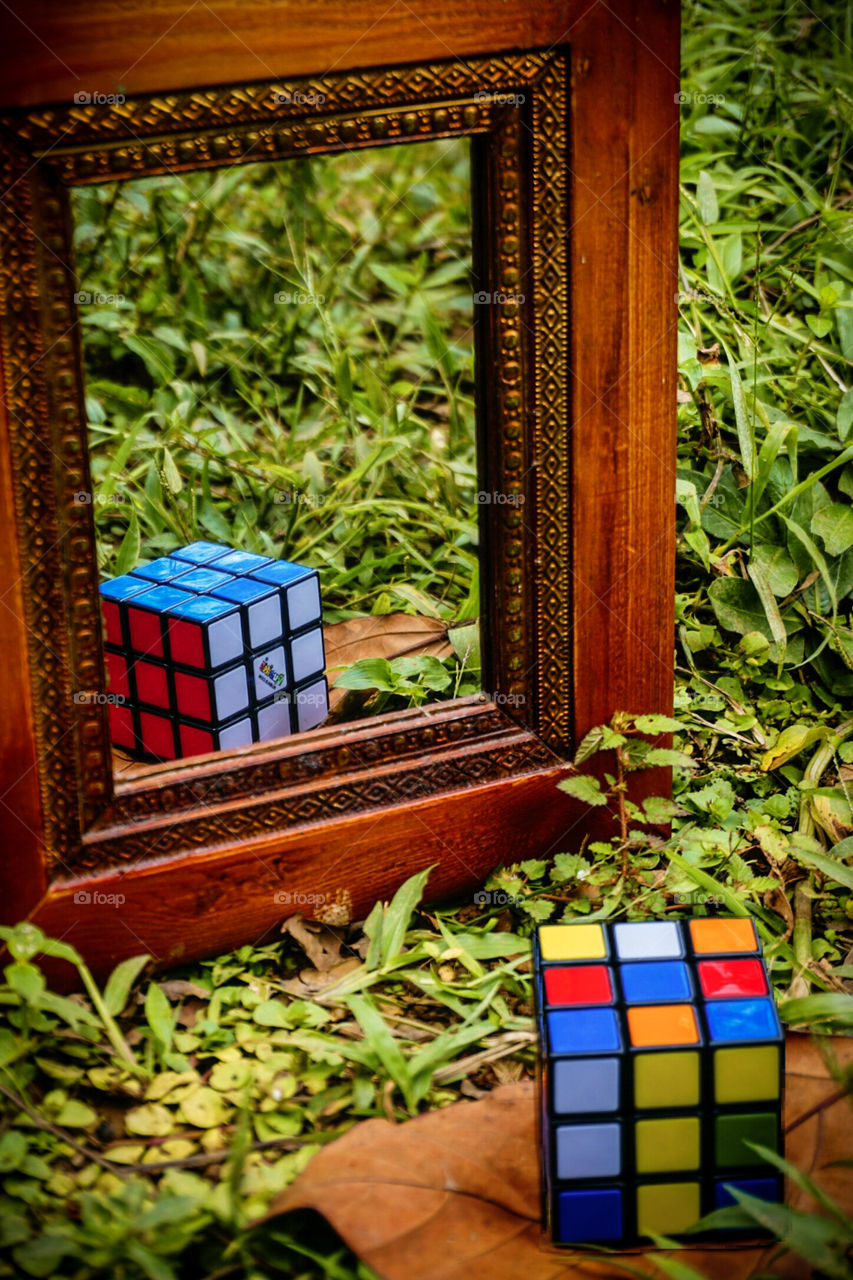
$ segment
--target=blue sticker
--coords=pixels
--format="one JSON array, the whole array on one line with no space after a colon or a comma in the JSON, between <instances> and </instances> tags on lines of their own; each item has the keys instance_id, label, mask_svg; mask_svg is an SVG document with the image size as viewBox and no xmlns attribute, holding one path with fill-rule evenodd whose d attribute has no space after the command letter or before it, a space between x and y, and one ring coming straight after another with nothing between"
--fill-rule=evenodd
<instances>
[{"instance_id":1,"label":"blue sticker","mask_svg":"<svg viewBox=\"0 0 853 1280\"><path fill-rule=\"evenodd\" d=\"M234 550L217 559L216 566L217 570L224 570L234 574L242 574L257 570L270 563L269 557L238 550Z\"/></svg>"},{"instance_id":2,"label":"blue sticker","mask_svg":"<svg viewBox=\"0 0 853 1280\"><path fill-rule=\"evenodd\" d=\"M727 1188L731 1187L757 1198L772 1203L778 1203L781 1199L778 1179L768 1178L758 1179L723 1179L716 1182L714 1208L724 1208L737 1204L737 1200Z\"/></svg>"},{"instance_id":3,"label":"blue sticker","mask_svg":"<svg viewBox=\"0 0 853 1280\"><path fill-rule=\"evenodd\" d=\"M225 583L216 587L212 592L216 596L236 603L247 604L270 595L271 587L250 578L237 578L229 577Z\"/></svg>"},{"instance_id":4,"label":"blue sticker","mask_svg":"<svg viewBox=\"0 0 853 1280\"><path fill-rule=\"evenodd\" d=\"M171 553L174 557L195 564L206 564L226 554L231 549L225 546L200 539Z\"/></svg>"},{"instance_id":5,"label":"blue sticker","mask_svg":"<svg viewBox=\"0 0 853 1280\"><path fill-rule=\"evenodd\" d=\"M233 612L237 615L233 605L209 596L189 596L186 592L176 593L187 598L183 601L176 601L171 613L175 617L194 622L207 622L224 615Z\"/></svg>"},{"instance_id":6,"label":"blue sticker","mask_svg":"<svg viewBox=\"0 0 853 1280\"><path fill-rule=\"evenodd\" d=\"M186 572L187 566L186 562L174 557L161 557L149 563L138 566L131 571L132 575L153 582L167 582L177 576Z\"/></svg>"},{"instance_id":7,"label":"blue sticker","mask_svg":"<svg viewBox=\"0 0 853 1280\"><path fill-rule=\"evenodd\" d=\"M728 999L706 1001L705 1008L711 1039L715 1041L749 1041L774 1039L780 1036L781 1032L772 1001L768 999Z\"/></svg>"},{"instance_id":8,"label":"blue sticker","mask_svg":"<svg viewBox=\"0 0 853 1280\"><path fill-rule=\"evenodd\" d=\"M217 587L233 581L231 576L211 568L198 568L192 569L188 572L189 564L185 561L182 565L183 571L180 577L175 580L173 585L195 592L206 593Z\"/></svg>"},{"instance_id":9,"label":"blue sticker","mask_svg":"<svg viewBox=\"0 0 853 1280\"><path fill-rule=\"evenodd\" d=\"M590 1054L622 1050L622 1043L615 1011L611 1008L580 1008L576 1009L559 1009L548 1012L546 1016L551 1053L558 1055Z\"/></svg>"},{"instance_id":10,"label":"blue sticker","mask_svg":"<svg viewBox=\"0 0 853 1280\"><path fill-rule=\"evenodd\" d=\"M198 598L189 593L170 586L159 586L150 589L133 599L133 607L144 607L160 611L164 611L183 604L195 602Z\"/></svg>"},{"instance_id":11,"label":"blue sticker","mask_svg":"<svg viewBox=\"0 0 853 1280\"><path fill-rule=\"evenodd\" d=\"M274 561L261 568L252 571L252 576L263 582L279 585L288 585L316 572L306 567L292 562L282 561Z\"/></svg>"},{"instance_id":12,"label":"blue sticker","mask_svg":"<svg viewBox=\"0 0 853 1280\"><path fill-rule=\"evenodd\" d=\"M150 583L130 575L122 575L100 584L100 593L105 599L119 601L136 596L150 589Z\"/></svg>"},{"instance_id":13,"label":"blue sticker","mask_svg":"<svg viewBox=\"0 0 853 1280\"><path fill-rule=\"evenodd\" d=\"M560 1243L577 1243L621 1239L623 1231L622 1192L616 1188L604 1188L596 1190L574 1190L560 1193L557 1199L557 1216L555 1239Z\"/></svg>"},{"instance_id":14,"label":"blue sticker","mask_svg":"<svg viewBox=\"0 0 853 1280\"><path fill-rule=\"evenodd\" d=\"M623 963L620 972L625 1001L629 1003L654 1003L671 1000L690 1000L693 994L686 964L680 961Z\"/></svg>"}]
</instances>

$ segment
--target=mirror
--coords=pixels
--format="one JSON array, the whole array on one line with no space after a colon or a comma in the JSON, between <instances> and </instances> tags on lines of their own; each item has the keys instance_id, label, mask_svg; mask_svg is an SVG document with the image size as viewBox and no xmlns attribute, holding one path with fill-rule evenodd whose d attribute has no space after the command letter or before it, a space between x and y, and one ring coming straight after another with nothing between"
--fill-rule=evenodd
<instances>
[{"instance_id":1,"label":"mirror","mask_svg":"<svg viewBox=\"0 0 853 1280\"><path fill-rule=\"evenodd\" d=\"M478 509L486 497L478 482L475 427L470 140L457 138L119 181L71 189L92 483L75 498L93 509L105 625L108 710L117 772L128 773L143 763L241 747L383 712L466 696L480 690Z\"/></svg>"}]
</instances>

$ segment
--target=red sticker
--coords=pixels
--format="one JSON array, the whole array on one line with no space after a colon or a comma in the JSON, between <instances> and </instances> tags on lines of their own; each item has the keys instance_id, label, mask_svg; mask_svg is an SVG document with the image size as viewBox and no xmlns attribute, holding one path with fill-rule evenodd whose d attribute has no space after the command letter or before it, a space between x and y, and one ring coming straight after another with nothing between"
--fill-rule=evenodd
<instances>
[{"instance_id":1,"label":"red sticker","mask_svg":"<svg viewBox=\"0 0 853 1280\"><path fill-rule=\"evenodd\" d=\"M573 966L549 967L544 970L544 979L546 1002L550 1005L604 1004L612 1002L613 996L608 967L601 965Z\"/></svg>"},{"instance_id":2,"label":"red sticker","mask_svg":"<svg viewBox=\"0 0 853 1280\"><path fill-rule=\"evenodd\" d=\"M768 991L766 976L762 962L756 959L722 959L715 961L701 961L698 965L698 972L703 995L708 998L767 995Z\"/></svg>"}]
</instances>

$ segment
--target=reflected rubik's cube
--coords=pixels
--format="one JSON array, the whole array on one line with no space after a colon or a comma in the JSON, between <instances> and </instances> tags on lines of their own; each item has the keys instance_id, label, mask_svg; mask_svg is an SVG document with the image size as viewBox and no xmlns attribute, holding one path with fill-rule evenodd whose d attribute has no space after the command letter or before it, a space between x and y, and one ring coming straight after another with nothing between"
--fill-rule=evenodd
<instances>
[{"instance_id":1,"label":"reflected rubik's cube","mask_svg":"<svg viewBox=\"0 0 853 1280\"><path fill-rule=\"evenodd\" d=\"M653 1235L679 1236L709 1211L736 1203L730 1187L768 1201L782 1200L781 1180L747 1143L756 1143L780 1153L783 1038L752 921L714 917L681 922L540 925L534 944L535 983L541 1052L541 1126L545 1225L555 1245L598 1244L633 1246Z\"/></svg>"},{"instance_id":2,"label":"reflected rubik's cube","mask_svg":"<svg viewBox=\"0 0 853 1280\"><path fill-rule=\"evenodd\" d=\"M278 738L315 727L328 716L328 704L319 580L316 570L200 540L100 585L110 697L110 730L114 746L139 757L167 760Z\"/></svg>"}]
</instances>

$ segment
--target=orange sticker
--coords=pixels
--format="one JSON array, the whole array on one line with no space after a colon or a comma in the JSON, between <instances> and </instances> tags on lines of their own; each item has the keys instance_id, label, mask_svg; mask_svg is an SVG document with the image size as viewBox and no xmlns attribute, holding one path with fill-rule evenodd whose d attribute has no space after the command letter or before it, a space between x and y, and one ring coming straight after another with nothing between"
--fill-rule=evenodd
<instances>
[{"instance_id":1,"label":"orange sticker","mask_svg":"<svg viewBox=\"0 0 853 1280\"><path fill-rule=\"evenodd\" d=\"M690 930L694 952L705 954L714 953L755 952L758 948L754 927L751 920L744 918L709 918L690 920Z\"/></svg>"},{"instance_id":2,"label":"orange sticker","mask_svg":"<svg viewBox=\"0 0 853 1280\"><path fill-rule=\"evenodd\" d=\"M632 1045L644 1047L659 1045L694 1044L699 1043L699 1034L693 1007L689 1004L673 1005L638 1006L627 1009L627 1017Z\"/></svg>"}]
</instances>

